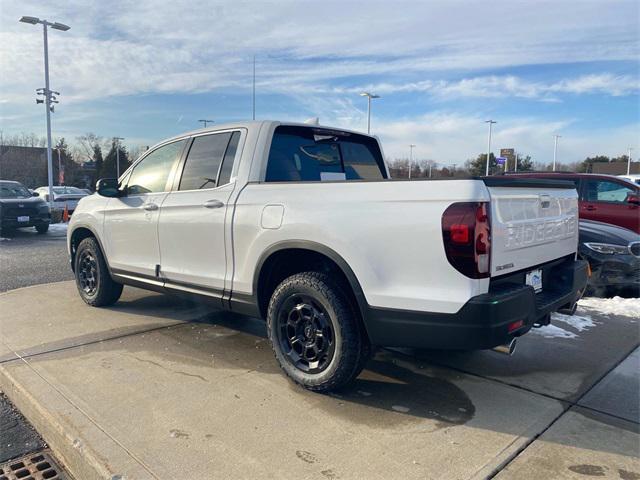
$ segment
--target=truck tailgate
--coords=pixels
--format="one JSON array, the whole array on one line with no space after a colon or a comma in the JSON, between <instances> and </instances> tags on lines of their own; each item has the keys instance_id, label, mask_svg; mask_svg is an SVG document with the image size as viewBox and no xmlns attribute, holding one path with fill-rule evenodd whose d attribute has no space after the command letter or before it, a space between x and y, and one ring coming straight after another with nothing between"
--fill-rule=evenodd
<instances>
[{"instance_id":1,"label":"truck tailgate","mask_svg":"<svg viewBox=\"0 0 640 480\"><path fill-rule=\"evenodd\" d=\"M575 186L570 182L553 180L521 179L505 177L483 178L490 194L491 205L491 276L494 277L535 266L576 252L578 240L578 201Z\"/></svg>"}]
</instances>

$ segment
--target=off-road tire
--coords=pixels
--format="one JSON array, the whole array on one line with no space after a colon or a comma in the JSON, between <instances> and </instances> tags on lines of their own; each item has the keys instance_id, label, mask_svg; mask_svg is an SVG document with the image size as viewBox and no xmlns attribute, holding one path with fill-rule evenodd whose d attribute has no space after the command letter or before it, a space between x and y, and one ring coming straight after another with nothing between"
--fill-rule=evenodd
<instances>
[{"instance_id":1,"label":"off-road tire","mask_svg":"<svg viewBox=\"0 0 640 480\"><path fill-rule=\"evenodd\" d=\"M123 285L114 281L111 277L103 255L99 245L95 238L91 237L87 237L81 241L75 254L74 263L74 269L77 288L82 299L89 305L96 307L108 306L117 302L121 295L123 289ZM95 262L95 272L92 276L95 280L95 288L88 292L82 284L83 267L82 262L87 261L87 257L91 257Z\"/></svg>"},{"instance_id":2,"label":"off-road tire","mask_svg":"<svg viewBox=\"0 0 640 480\"><path fill-rule=\"evenodd\" d=\"M303 272L288 277L276 288L269 302L267 317L267 330L275 356L284 372L296 383L310 390L318 392L326 392L339 389L352 381L361 371L371 350L368 340L364 334L358 313L336 281L328 274L317 272ZM287 313L283 310L288 300L297 295L309 296L324 309L333 329L334 348L332 356L325 369L316 373L309 373L296 366L290 359L281 342L281 317Z\"/></svg>"}]
</instances>

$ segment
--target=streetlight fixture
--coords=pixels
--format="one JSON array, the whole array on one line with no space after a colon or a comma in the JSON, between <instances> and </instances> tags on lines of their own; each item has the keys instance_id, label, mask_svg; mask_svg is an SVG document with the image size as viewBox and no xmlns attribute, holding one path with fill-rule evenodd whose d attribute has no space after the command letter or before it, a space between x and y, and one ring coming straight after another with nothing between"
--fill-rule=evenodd
<instances>
[{"instance_id":1,"label":"streetlight fixture","mask_svg":"<svg viewBox=\"0 0 640 480\"><path fill-rule=\"evenodd\" d=\"M486 164L486 171L485 175L489 177L489 173L490 159L491 145L492 129L492 125L497 123L497 121L494 121L490 119L484 122L489 124L488 143L487 155Z\"/></svg>"},{"instance_id":2,"label":"streetlight fixture","mask_svg":"<svg viewBox=\"0 0 640 480\"><path fill-rule=\"evenodd\" d=\"M410 152L409 167L408 178L411 179L412 172L413 156L413 148L417 147L416 146L415 144L409 144Z\"/></svg>"},{"instance_id":3,"label":"streetlight fixture","mask_svg":"<svg viewBox=\"0 0 640 480\"><path fill-rule=\"evenodd\" d=\"M634 148L630 147L628 149L628 154L627 171L627 175L630 175L631 161L631 152L633 149Z\"/></svg>"},{"instance_id":4,"label":"streetlight fixture","mask_svg":"<svg viewBox=\"0 0 640 480\"><path fill-rule=\"evenodd\" d=\"M360 95L368 98L368 114L367 129L367 133L370 134L370 130L371 110L371 100L373 99L382 98L378 95L376 95L369 92L361 92Z\"/></svg>"},{"instance_id":5,"label":"streetlight fixture","mask_svg":"<svg viewBox=\"0 0 640 480\"><path fill-rule=\"evenodd\" d=\"M557 134L556 133L554 136L554 151L553 162L552 171L556 171L557 150L558 140L561 136Z\"/></svg>"},{"instance_id":6,"label":"streetlight fixture","mask_svg":"<svg viewBox=\"0 0 640 480\"><path fill-rule=\"evenodd\" d=\"M210 123L214 123L214 120L204 119L200 119L199 122L203 123L203 128L206 128L209 122Z\"/></svg>"},{"instance_id":7,"label":"streetlight fixture","mask_svg":"<svg viewBox=\"0 0 640 480\"><path fill-rule=\"evenodd\" d=\"M116 159L117 177L115 178L120 178L120 167L119 162L120 158L119 157L120 145L120 141L124 140L124 138L122 137L113 137L113 141L116 148Z\"/></svg>"},{"instance_id":8,"label":"streetlight fixture","mask_svg":"<svg viewBox=\"0 0 640 480\"><path fill-rule=\"evenodd\" d=\"M39 95L44 95L44 100L36 100L37 103L45 103L47 132L47 158L48 180L49 202L50 207L53 207L53 178L52 155L51 122L50 114L55 110L51 103L58 103L57 98L51 94L59 95L59 93L50 90L49 75L48 46L47 27L57 30L66 31L71 28L67 25L57 22L51 22L30 16L22 16L19 21L23 23L34 25L43 24L44 54L45 88L36 90Z\"/></svg>"}]
</instances>

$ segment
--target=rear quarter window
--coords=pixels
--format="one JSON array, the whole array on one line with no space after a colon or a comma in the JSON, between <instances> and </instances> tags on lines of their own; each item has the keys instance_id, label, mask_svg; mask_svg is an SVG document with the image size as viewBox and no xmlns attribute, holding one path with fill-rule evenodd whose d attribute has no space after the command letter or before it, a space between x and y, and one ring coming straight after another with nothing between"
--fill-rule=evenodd
<instances>
[{"instance_id":1,"label":"rear quarter window","mask_svg":"<svg viewBox=\"0 0 640 480\"><path fill-rule=\"evenodd\" d=\"M274 133L270 150L265 181L270 182L297 182L343 180L379 180L387 178L383 160L378 144L373 138L362 135L311 127L285 126L278 126Z\"/></svg>"}]
</instances>

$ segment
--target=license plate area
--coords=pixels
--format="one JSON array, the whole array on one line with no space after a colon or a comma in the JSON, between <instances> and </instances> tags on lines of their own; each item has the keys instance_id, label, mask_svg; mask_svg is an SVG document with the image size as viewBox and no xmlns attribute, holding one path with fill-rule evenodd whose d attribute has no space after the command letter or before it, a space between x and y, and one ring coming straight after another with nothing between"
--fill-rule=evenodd
<instances>
[{"instance_id":1,"label":"license plate area","mask_svg":"<svg viewBox=\"0 0 640 480\"><path fill-rule=\"evenodd\" d=\"M525 280L525 284L533 287L536 293L542 292L542 269L536 269L530 271L526 273Z\"/></svg>"},{"instance_id":2,"label":"license plate area","mask_svg":"<svg viewBox=\"0 0 640 480\"><path fill-rule=\"evenodd\" d=\"M29 216L18 216L17 219L17 221L22 223L25 222L29 222L30 218Z\"/></svg>"}]
</instances>

